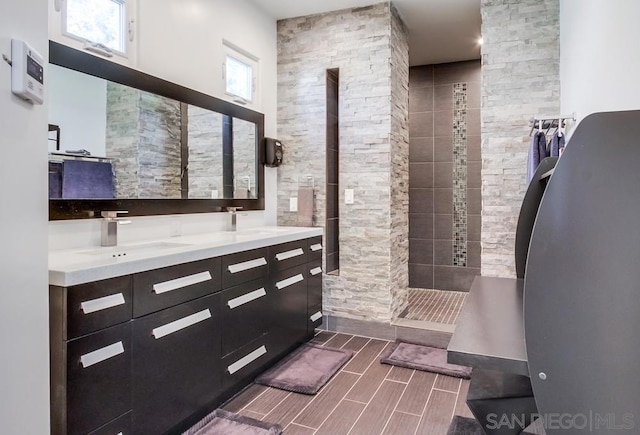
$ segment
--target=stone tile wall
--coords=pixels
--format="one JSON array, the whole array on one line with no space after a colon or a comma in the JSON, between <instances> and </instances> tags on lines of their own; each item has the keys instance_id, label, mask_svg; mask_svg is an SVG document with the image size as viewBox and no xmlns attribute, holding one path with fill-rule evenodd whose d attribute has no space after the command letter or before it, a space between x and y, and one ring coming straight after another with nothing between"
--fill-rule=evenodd
<instances>
[{"instance_id":1,"label":"stone tile wall","mask_svg":"<svg viewBox=\"0 0 640 435\"><path fill-rule=\"evenodd\" d=\"M529 138L528 119L537 114L552 115L560 112L559 45L559 0L481 0L483 42L482 50L482 275L515 277L514 249L517 220L526 187L526 166Z\"/></svg>"},{"instance_id":2,"label":"stone tile wall","mask_svg":"<svg viewBox=\"0 0 640 435\"><path fill-rule=\"evenodd\" d=\"M340 275L324 275L325 311L333 315L382 321L389 321L406 307L406 296L406 238L407 168L406 125L406 89L408 85L406 32L388 2L371 6L284 20L278 22L278 135L285 147L284 164L278 169L278 224L283 225L296 225L296 214L289 212L289 198L296 195L299 179L314 178L316 187L315 223L325 222L326 96L326 69L339 68L340 172ZM343 191L348 188L355 190L355 204L344 205Z\"/></svg>"},{"instance_id":3,"label":"stone tile wall","mask_svg":"<svg viewBox=\"0 0 640 435\"><path fill-rule=\"evenodd\" d=\"M223 198L223 115L213 111L190 105L188 109L188 130L189 168L188 172L189 198Z\"/></svg>"},{"instance_id":4,"label":"stone tile wall","mask_svg":"<svg viewBox=\"0 0 640 435\"><path fill-rule=\"evenodd\" d=\"M179 102L110 82L107 86L107 124L106 155L112 159L115 180L116 196L120 198L181 198L181 185L180 179L181 157L180 142L181 136L180 107Z\"/></svg>"}]
</instances>

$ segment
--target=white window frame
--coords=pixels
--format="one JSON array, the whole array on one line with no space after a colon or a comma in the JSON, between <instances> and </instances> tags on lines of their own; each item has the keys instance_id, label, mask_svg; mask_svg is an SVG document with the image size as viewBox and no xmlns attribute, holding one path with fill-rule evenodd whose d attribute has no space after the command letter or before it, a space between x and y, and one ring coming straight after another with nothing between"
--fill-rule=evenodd
<instances>
[{"instance_id":1,"label":"white window frame","mask_svg":"<svg viewBox=\"0 0 640 435\"><path fill-rule=\"evenodd\" d=\"M136 23L137 9L137 0L117 0L124 4L124 16L122 22L124 36L125 50L123 51L111 49L103 50L99 46L97 47L86 39L74 34L65 31L66 25L66 16L67 0L50 0L53 4L50 9L49 18L49 35L50 39L73 48L106 58L112 61L129 66L135 66L137 58Z\"/></svg>"},{"instance_id":2,"label":"white window frame","mask_svg":"<svg viewBox=\"0 0 640 435\"><path fill-rule=\"evenodd\" d=\"M234 44L226 40L223 40L223 55L222 78L224 94L229 97L233 102L252 107L259 107L259 76L259 58L246 51ZM240 62L251 67L252 79L251 99L249 100L228 91L227 86L226 74L227 68L227 57L231 57Z\"/></svg>"}]
</instances>

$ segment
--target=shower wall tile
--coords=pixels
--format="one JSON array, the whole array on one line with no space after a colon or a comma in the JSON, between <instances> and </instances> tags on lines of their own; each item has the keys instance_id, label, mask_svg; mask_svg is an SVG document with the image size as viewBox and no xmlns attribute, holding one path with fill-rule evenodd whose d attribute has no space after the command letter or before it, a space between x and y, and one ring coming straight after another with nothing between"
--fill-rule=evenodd
<instances>
[{"instance_id":1,"label":"shower wall tile","mask_svg":"<svg viewBox=\"0 0 640 435\"><path fill-rule=\"evenodd\" d=\"M480 60L422 67L412 67L410 71L410 195L410 285L425 289L425 280L438 289L467 291L479 265L478 251L480 234L480 215L481 203L474 190L468 199L469 187L478 191L481 185L480 96ZM417 254L428 244L432 247L430 256ZM457 203L454 223L454 186L456 190ZM433 163L430 171L418 163ZM454 262L467 267L453 267ZM432 178L431 185L427 178L430 174ZM475 208L469 201L476 201ZM430 98L433 105L427 104ZM427 118L430 114L431 124Z\"/></svg>"},{"instance_id":2,"label":"shower wall tile","mask_svg":"<svg viewBox=\"0 0 640 435\"><path fill-rule=\"evenodd\" d=\"M481 162L481 135L468 135L467 140L467 162L477 161Z\"/></svg>"},{"instance_id":3,"label":"shower wall tile","mask_svg":"<svg viewBox=\"0 0 640 435\"><path fill-rule=\"evenodd\" d=\"M453 184L453 163L443 162L438 162L434 164L434 188L452 188Z\"/></svg>"},{"instance_id":4,"label":"shower wall tile","mask_svg":"<svg viewBox=\"0 0 640 435\"><path fill-rule=\"evenodd\" d=\"M419 112L411 114L409 124L409 132L410 138L415 137L433 137L433 112Z\"/></svg>"},{"instance_id":5,"label":"shower wall tile","mask_svg":"<svg viewBox=\"0 0 640 435\"><path fill-rule=\"evenodd\" d=\"M434 239L447 240L452 241L453 237L453 214L436 214L434 217Z\"/></svg>"},{"instance_id":6,"label":"shower wall tile","mask_svg":"<svg viewBox=\"0 0 640 435\"><path fill-rule=\"evenodd\" d=\"M434 185L434 167L433 163L409 163L409 188L432 188Z\"/></svg>"},{"instance_id":7,"label":"shower wall tile","mask_svg":"<svg viewBox=\"0 0 640 435\"><path fill-rule=\"evenodd\" d=\"M453 84L447 84L445 85L439 85L434 87L434 110L453 110Z\"/></svg>"},{"instance_id":8,"label":"shower wall tile","mask_svg":"<svg viewBox=\"0 0 640 435\"><path fill-rule=\"evenodd\" d=\"M433 72L433 65L429 65L425 66L421 66L411 67L409 70L409 82L410 90L419 88L428 87L433 87L434 83Z\"/></svg>"},{"instance_id":9,"label":"shower wall tile","mask_svg":"<svg viewBox=\"0 0 640 435\"><path fill-rule=\"evenodd\" d=\"M480 62L476 60L469 61L441 64L434 65L434 80L435 86L446 84L460 83L465 82L473 82L480 83L481 79L481 75Z\"/></svg>"},{"instance_id":10,"label":"shower wall tile","mask_svg":"<svg viewBox=\"0 0 640 435\"><path fill-rule=\"evenodd\" d=\"M438 110L434 112L434 137L445 136L452 136L453 120L453 113L451 110L447 110L443 111Z\"/></svg>"},{"instance_id":11,"label":"shower wall tile","mask_svg":"<svg viewBox=\"0 0 640 435\"><path fill-rule=\"evenodd\" d=\"M434 212L437 214L453 214L453 188L439 188L434 190Z\"/></svg>"},{"instance_id":12,"label":"shower wall tile","mask_svg":"<svg viewBox=\"0 0 640 435\"><path fill-rule=\"evenodd\" d=\"M433 239L433 213L409 213L409 238L412 239L418 238L419 239Z\"/></svg>"},{"instance_id":13,"label":"shower wall tile","mask_svg":"<svg viewBox=\"0 0 640 435\"><path fill-rule=\"evenodd\" d=\"M410 113L425 112L429 112L433 111L434 103L433 87L425 87L422 88L410 90L409 97L409 109Z\"/></svg>"},{"instance_id":14,"label":"shower wall tile","mask_svg":"<svg viewBox=\"0 0 640 435\"><path fill-rule=\"evenodd\" d=\"M467 164L467 188L481 188L481 167L482 165L480 161L469 161Z\"/></svg>"},{"instance_id":15,"label":"shower wall tile","mask_svg":"<svg viewBox=\"0 0 640 435\"><path fill-rule=\"evenodd\" d=\"M463 267L441 266L434 266L433 270L434 284L434 288L439 289L444 289L458 291L469 291L474 278L480 274L480 268Z\"/></svg>"},{"instance_id":16,"label":"shower wall tile","mask_svg":"<svg viewBox=\"0 0 640 435\"><path fill-rule=\"evenodd\" d=\"M434 137L421 137L419 138L411 138L411 141L409 153L409 161L412 163L420 163L433 162L434 154Z\"/></svg>"},{"instance_id":17,"label":"shower wall tile","mask_svg":"<svg viewBox=\"0 0 640 435\"><path fill-rule=\"evenodd\" d=\"M431 214L433 213L433 189L429 188L421 189L417 189L409 188L409 213L414 214L414 213Z\"/></svg>"},{"instance_id":18,"label":"shower wall tile","mask_svg":"<svg viewBox=\"0 0 640 435\"><path fill-rule=\"evenodd\" d=\"M471 188L467 190L468 213L478 215L482 213L481 189L477 188Z\"/></svg>"},{"instance_id":19,"label":"shower wall tile","mask_svg":"<svg viewBox=\"0 0 640 435\"><path fill-rule=\"evenodd\" d=\"M409 263L409 286L412 288L421 288L430 289L434 288L434 265L414 264Z\"/></svg>"},{"instance_id":20,"label":"shower wall tile","mask_svg":"<svg viewBox=\"0 0 640 435\"><path fill-rule=\"evenodd\" d=\"M467 236L469 241L481 241L481 215L477 214L478 215L473 215L469 214L467 218L468 219Z\"/></svg>"},{"instance_id":21,"label":"shower wall tile","mask_svg":"<svg viewBox=\"0 0 640 435\"><path fill-rule=\"evenodd\" d=\"M434 162L453 162L453 136L448 136L434 137Z\"/></svg>"},{"instance_id":22,"label":"shower wall tile","mask_svg":"<svg viewBox=\"0 0 640 435\"><path fill-rule=\"evenodd\" d=\"M434 240L434 265L443 266L452 266L453 250L453 245L452 240Z\"/></svg>"},{"instance_id":23,"label":"shower wall tile","mask_svg":"<svg viewBox=\"0 0 640 435\"><path fill-rule=\"evenodd\" d=\"M430 265L433 264L434 241L429 239L414 239L410 245L409 254L409 263L416 264L426 264Z\"/></svg>"}]
</instances>

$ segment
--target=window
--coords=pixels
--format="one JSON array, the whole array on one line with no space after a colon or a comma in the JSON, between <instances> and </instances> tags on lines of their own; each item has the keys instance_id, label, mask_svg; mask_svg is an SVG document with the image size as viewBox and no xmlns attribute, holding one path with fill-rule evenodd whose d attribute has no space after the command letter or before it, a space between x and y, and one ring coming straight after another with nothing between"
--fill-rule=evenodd
<instances>
[{"instance_id":1,"label":"window","mask_svg":"<svg viewBox=\"0 0 640 435\"><path fill-rule=\"evenodd\" d=\"M132 43L134 34L134 23L133 14L135 0L54 0L55 8L51 22L51 38L60 42L78 49L84 49L108 57L129 59L133 64L134 47Z\"/></svg>"},{"instance_id":2,"label":"window","mask_svg":"<svg viewBox=\"0 0 640 435\"><path fill-rule=\"evenodd\" d=\"M233 97L235 102L243 104L255 104L257 92L258 62L257 58L225 41L224 42L224 51L225 55L224 62L224 75L225 93Z\"/></svg>"}]
</instances>

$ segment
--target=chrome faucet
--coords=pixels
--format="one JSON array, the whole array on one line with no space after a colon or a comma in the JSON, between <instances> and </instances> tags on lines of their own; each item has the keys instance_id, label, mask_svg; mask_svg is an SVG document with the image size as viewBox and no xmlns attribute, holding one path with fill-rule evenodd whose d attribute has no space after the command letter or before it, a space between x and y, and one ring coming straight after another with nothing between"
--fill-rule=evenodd
<instances>
[{"instance_id":1,"label":"chrome faucet","mask_svg":"<svg viewBox=\"0 0 640 435\"><path fill-rule=\"evenodd\" d=\"M242 207L227 207L227 210L229 214L229 220L227 226L227 231L236 231L237 223L237 213L236 213L238 210L242 210Z\"/></svg>"},{"instance_id":2,"label":"chrome faucet","mask_svg":"<svg viewBox=\"0 0 640 435\"><path fill-rule=\"evenodd\" d=\"M125 214L129 211L102 211L101 215L103 219L101 225L101 246L106 247L117 246L117 229L118 225L130 224L131 220L123 220L117 216L120 214Z\"/></svg>"}]
</instances>

